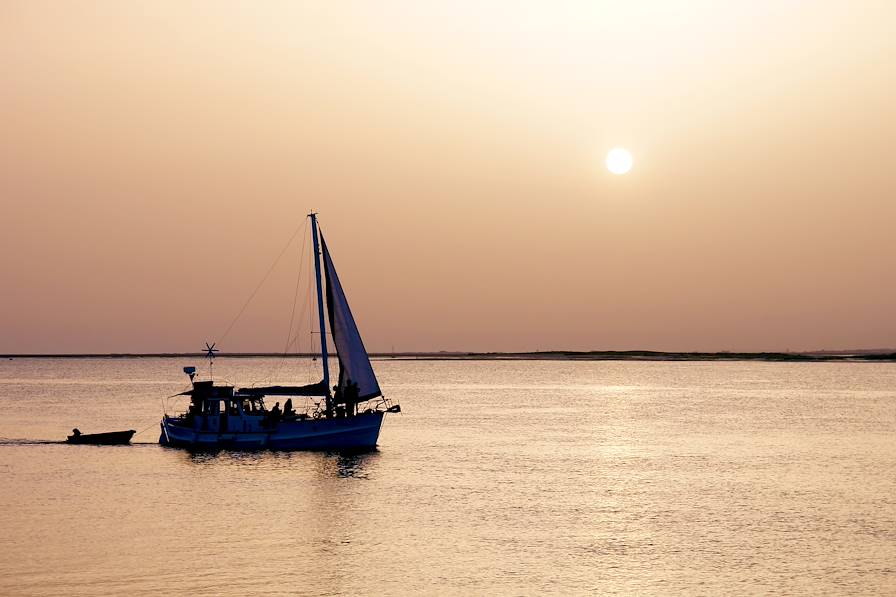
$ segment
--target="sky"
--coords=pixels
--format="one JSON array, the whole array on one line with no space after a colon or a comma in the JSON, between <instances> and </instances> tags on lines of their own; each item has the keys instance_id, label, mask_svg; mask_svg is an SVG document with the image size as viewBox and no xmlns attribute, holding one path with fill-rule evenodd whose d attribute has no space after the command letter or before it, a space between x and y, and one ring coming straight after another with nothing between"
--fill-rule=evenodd
<instances>
[{"instance_id":1,"label":"sky","mask_svg":"<svg viewBox=\"0 0 896 597\"><path fill-rule=\"evenodd\" d=\"M666 350L802 350L896 347L896 153L895 3L889 2L311 2L54 2L6 0L0 6L0 257L0 353L49 353L193 351L214 340L223 351L282 351L302 312L308 285L295 277L308 263L301 250L307 213L315 209L369 351ZM632 152L635 167L623 177L606 172L603 157L617 145ZM283 256L235 324L230 325L282 250Z\"/></svg>"}]
</instances>

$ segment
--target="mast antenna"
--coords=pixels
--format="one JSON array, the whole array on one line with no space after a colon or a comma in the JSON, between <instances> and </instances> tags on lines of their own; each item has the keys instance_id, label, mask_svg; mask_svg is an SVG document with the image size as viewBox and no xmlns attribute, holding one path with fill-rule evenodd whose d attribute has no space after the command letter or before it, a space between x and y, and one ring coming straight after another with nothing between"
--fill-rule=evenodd
<instances>
[{"instance_id":1,"label":"mast antenna","mask_svg":"<svg viewBox=\"0 0 896 597\"><path fill-rule=\"evenodd\" d=\"M206 347L206 356L209 361L209 365L210 379L213 380L213 362L215 357L215 353L220 350L215 348L215 342L212 342L210 346L208 342L205 343Z\"/></svg>"}]
</instances>

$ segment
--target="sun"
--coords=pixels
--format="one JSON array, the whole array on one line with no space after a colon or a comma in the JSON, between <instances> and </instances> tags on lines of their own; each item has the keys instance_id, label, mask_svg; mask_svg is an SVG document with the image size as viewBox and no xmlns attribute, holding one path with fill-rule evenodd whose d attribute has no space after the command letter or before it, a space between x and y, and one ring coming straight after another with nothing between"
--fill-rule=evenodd
<instances>
[{"instance_id":1,"label":"sun","mask_svg":"<svg viewBox=\"0 0 896 597\"><path fill-rule=\"evenodd\" d=\"M618 147L609 151L606 157L605 163L607 168L611 173L619 175L625 174L632 168L633 162L632 154L628 150Z\"/></svg>"}]
</instances>

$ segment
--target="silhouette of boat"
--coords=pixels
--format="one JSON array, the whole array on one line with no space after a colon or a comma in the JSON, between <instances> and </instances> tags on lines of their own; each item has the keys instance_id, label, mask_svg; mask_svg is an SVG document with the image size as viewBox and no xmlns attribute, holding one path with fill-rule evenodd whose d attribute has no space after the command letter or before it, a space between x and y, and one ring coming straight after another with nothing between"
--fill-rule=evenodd
<instances>
[{"instance_id":1,"label":"silhouette of boat","mask_svg":"<svg viewBox=\"0 0 896 597\"><path fill-rule=\"evenodd\" d=\"M301 386L236 387L228 385L216 385L212 380L194 381L196 367L185 367L184 372L190 376L192 388L180 394L192 397L187 412L177 415L163 414L159 444L202 451L206 449L341 450L361 451L375 448L386 412L400 412L400 406L383 396L322 234L319 234L316 213L310 216L314 255L322 379L319 383ZM333 340L339 365L338 380L331 393L329 366L328 338ZM292 397L317 397L322 398L304 412L292 411ZM287 398L284 410L280 409L279 402L269 410L263 399L273 396ZM213 344L205 346L211 364L216 350ZM326 325L324 299L329 321L329 333ZM326 296L323 291L322 277L326 279Z\"/></svg>"},{"instance_id":2,"label":"silhouette of boat","mask_svg":"<svg viewBox=\"0 0 896 597\"><path fill-rule=\"evenodd\" d=\"M67 437L66 443L73 444L115 445L120 445L129 444L133 436L137 432L134 430L120 431L90 434L83 434L78 430L74 428L73 434Z\"/></svg>"}]
</instances>

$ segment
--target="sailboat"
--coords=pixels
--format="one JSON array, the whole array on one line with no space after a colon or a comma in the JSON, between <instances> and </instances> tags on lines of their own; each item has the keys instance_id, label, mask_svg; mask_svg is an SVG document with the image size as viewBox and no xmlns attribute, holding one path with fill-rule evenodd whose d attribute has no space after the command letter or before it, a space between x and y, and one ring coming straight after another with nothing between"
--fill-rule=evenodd
<instances>
[{"instance_id":1,"label":"sailboat","mask_svg":"<svg viewBox=\"0 0 896 597\"><path fill-rule=\"evenodd\" d=\"M191 389L180 394L191 398L187 412L175 415L163 414L159 443L166 446L194 449L287 450L365 450L375 448L386 413L400 412L400 405L383 396L323 236L319 231L316 213L310 213L313 245L322 371L322 381L302 386L237 387L216 384L211 380L195 380L196 367L185 367L184 372L190 377ZM337 383L330 388L328 335L332 338L338 363ZM292 409L292 397L319 397L313 409L305 412L297 412ZM284 409L266 407L265 397L287 398ZM213 344L206 347L211 362L216 350Z\"/></svg>"}]
</instances>

